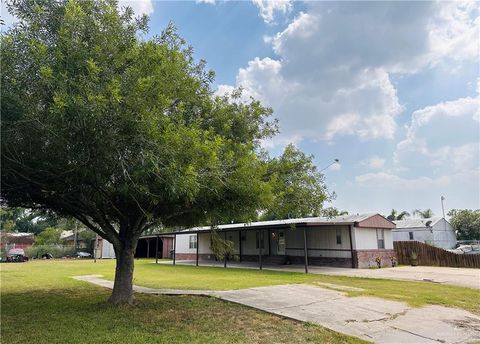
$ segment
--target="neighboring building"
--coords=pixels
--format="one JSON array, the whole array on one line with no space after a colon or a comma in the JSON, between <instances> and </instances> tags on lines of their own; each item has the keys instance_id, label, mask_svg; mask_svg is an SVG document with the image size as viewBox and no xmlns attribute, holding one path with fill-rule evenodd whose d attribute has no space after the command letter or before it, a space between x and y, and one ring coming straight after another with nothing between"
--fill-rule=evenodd
<instances>
[{"instance_id":1,"label":"neighboring building","mask_svg":"<svg viewBox=\"0 0 480 344\"><path fill-rule=\"evenodd\" d=\"M397 227L392 232L394 242L395 241L419 241L439 248L450 249L455 247L457 242L456 239L456 234L454 229L450 223L443 218L435 218L417 219L414 218L410 219L394 221Z\"/></svg>"},{"instance_id":2,"label":"neighboring building","mask_svg":"<svg viewBox=\"0 0 480 344\"><path fill-rule=\"evenodd\" d=\"M17 233L0 231L0 244L2 249L5 249L6 252L11 249L26 249L32 246L34 242L34 233L22 233L24 232Z\"/></svg>"},{"instance_id":3,"label":"neighboring building","mask_svg":"<svg viewBox=\"0 0 480 344\"><path fill-rule=\"evenodd\" d=\"M75 246L75 232L72 230L67 230L62 232L60 237L66 246ZM83 249L87 248L87 243L80 237L79 236L79 232L77 232L76 235L77 236L76 241L77 249Z\"/></svg>"},{"instance_id":4,"label":"neighboring building","mask_svg":"<svg viewBox=\"0 0 480 344\"><path fill-rule=\"evenodd\" d=\"M98 236L98 237L97 241L96 239L91 239L94 241L96 240L96 249L94 243L94 257L99 259L102 258L108 259L106 258L115 258L115 254L113 246L110 242Z\"/></svg>"},{"instance_id":5,"label":"neighboring building","mask_svg":"<svg viewBox=\"0 0 480 344\"><path fill-rule=\"evenodd\" d=\"M367 214L363 215L349 215L330 218L318 217L221 225L216 230L221 238L225 238L233 242L235 249L234 255L241 261L257 261L261 264L305 264L307 270L307 265L324 265L363 268L377 266L376 259L380 257L382 266L391 266L391 261L395 254L391 232L395 228L395 224L379 214ZM200 227L173 233L175 237L174 247L176 260L214 260L215 256L211 249L211 227Z\"/></svg>"},{"instance_id":6,"label":"neighboring building","mask_svg":"<svg viewBox=\"0 0 480 344\"><path fill-rule=\"evenodd\" d=\"M137 247L135 254L135 258L154 258L158 257L159 259L166 258L171 258L171 253L173 249L173 235L158 235L158 243L156 234L143 236L138 240ZM99 237L98 240L96 254L96 258L115 258L115 254L112 243ZM158 256L154 253L158 244Z\"/></svg>"}]
</instances>

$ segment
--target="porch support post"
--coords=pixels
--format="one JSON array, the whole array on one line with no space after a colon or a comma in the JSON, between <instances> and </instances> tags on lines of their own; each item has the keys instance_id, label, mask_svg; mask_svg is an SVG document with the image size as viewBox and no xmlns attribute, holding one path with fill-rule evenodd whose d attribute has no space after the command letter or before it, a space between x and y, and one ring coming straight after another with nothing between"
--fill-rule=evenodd
<instances>
[{"instance_id":1,"label":"porch support post","mask_svg":"<svg viewBox=\"0 0 480 344\"><path fill-rule=\"evenodd\" d=\"M304 243L304 257L305 273L308 273L308 255L307 240L307 236L306 227L305 225L303 229Z\"/></svg>"},{"instance_id":2,"label":"porch support post","mask_svg":"<svg viewBox=\"0 0 480 344\"><path fill-rule=\"evenodd\" d=\"M224 259L224 268L228 267L227 266L227 257L226 242L227 238L226 233L226 231L224 231L224 240L225 244Z\"/></svg>"},{"instance_id":3,"label":"porch support post","mask_svg":"<svg viewBox=\"0 0 480 344\"><path fill-rule=\"evenodd\" d=\"M242 239L241 230L238 231L239 237L238 236L239 241L239 262L242 262Z\"/></svg>"},{"instance_id":4,"label":"porch support post","mask_svg":"<svg viewBox=\"0 0 480 344\"><path fill-rule=\"evenodd\" d=\"M262 270L262 254L261 235L261 231L257 231L258 235L258 239L259 253L259 269Z\"/></svg>"},{"instance_id":5,"label":"porch support post","mask_svg":"<svg viewBox=\"0 0 480 344\"><path fill-rule=\"evenodd\" d=\"M271 256L271 235L270 230L267 230L267 234L268 240L267 239L268 245L268 255Z\"/></svg>"},{"instance_id":6,"label":"porch support post","mask_svg":"<svg viewBox=\"0 0 480 344\"><path fill-rule=\"evenodd\" d=\"M349 227L349 235L350 247L352 264L352 268L355 268L356 264L354 260L354 256L352 240L352 231L353 227L351 224Z\"/></svg>"},{"instance_id":7,"label":"porch support post","mask_svg":"<svg viewBox=\"0 0 480 344\"><path fill-rule=\"evenodd\" d=\"M174 234L173 247L173 265L175 265L176 261L176 234Z\"/></svg>"},{"instance_id":8,"label":"porch support post","mask_svg":"<svg viewBox=\"0 0 480 344\"><path fill-rule=\"evenodd\" d=\"M159 237L157 234L156 239L156 245L155 254L156 264L158 264L158 253L159 241Z\"/></svg>"},{"instance_id":9,"label":"porch support post","mask_svg":"<svg viewBox=\"0 0 480 344\"><path fill-rule=\"evenodd\" d=\"M150 239L147 238L146 240L147 244L147 258L149 258L150 248Z\"/></svg>"},{"instance_id":10,"label":"porch support post","mask_svg":"<svg viewBox=\"0 0 480 344\"><path fill-rule=\"evenodd\" d=\"M199 264L199 234L197 231L196 238L196 266L200 265Z\"/></svg>"}]
</instances>

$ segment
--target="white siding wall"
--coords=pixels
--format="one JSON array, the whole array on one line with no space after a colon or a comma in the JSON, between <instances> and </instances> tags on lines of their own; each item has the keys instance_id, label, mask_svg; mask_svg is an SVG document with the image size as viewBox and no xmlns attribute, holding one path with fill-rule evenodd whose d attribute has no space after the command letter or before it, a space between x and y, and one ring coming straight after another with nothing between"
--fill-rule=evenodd
<instances>
[{"instance_id":1,"label":"white siding wall","mask_svg":"<svg viewBox=\"0 0 480 344\"><path fill-rule=\"evenodd\" d=\"M441 219L433 227L434 231L433 235L434 241L434 246L446 249L450 249L456 247L456 234L454 229L445 219Z\"/></svg>"},{"instance_id":2,"label":"white siding wall","mask_svg":"<svg viewBox=\"0 0 480 344\"><path fill-rule=\"evenodd\" d=\"M354 237L355 239L354 244L354 248L358 250L367 249L377 249L377 240L376 229L362 228L358 228L354 227L354 233L355 233Z\"/></svg>"},{"instance_id":3,"label":"white siding wall","mask_svg":"<svg viewBox=\"0 0 480 344\"><path fill-rule=\"evenodd\" d=\"M432 244L434 240L434 234L428 229L423 227L419 228L412 228L398 229L394 231L393 236L393 240L398 241L410 241L409 233L412 232L413 234L413 239L411 240L418 241Z\"/></svg>"},{"instance_id":4,"label":"white siding wall","mask_svg":"<svg viewBox=\"0 0 480 344\"><path fill-rule=\"evenodd\" d=\"M393 245L392 230L390 229L386 229L384 230L385 240L385 249L392 249L394 248Z\"/></svg>"},{"instance_id":5,"label":"white siding wall","mask_svg":"<svg viewBox=\"0 0 480 344\"><path fill-rule=\"evenodd\" d=\"M354 227L354 235L352 236L354 241L353 245L356 250L365 250L378 249L377 236L377 230L373 228L360 228ZM393 249L393 245L392 232L390 229L384 229L384 241L385 249Z\"/></svg>"},{"instance_id":6,"label":"white siding wall","mask_svg":"<svg viewBox=\"0 0 480 344\"><path fill-rule=\"evenodd\" d=\"M195 235L197 234L177 234L176 237L175 247L176 253L190 253L194 254L196 253L196 249L195 248L191 249L189 247L189 239L190 235L196 236Z\"/></svg>"},{"instance_id":7,"label":"white siding wall","mask_svg":"<svg viewBox=\"0 0 480 344\"><path fill-rule=\"evenodd\" d=\"M101 258L115 258L115 252L112 244L108 241L104 239L102 239L101 242L102 245L101 250ZM97 258L100 258L98 252L97 254Z\"/></svg>"},{"instance_id":8,"label":"white siding wall","mask_svg":"<svg viewBox=\"0 0 480 344\"><path fill-rule=\"evenodd\" d=\"M402 228L396 229L393 233L393 241L410 241L409 232L413 233L413 240L426 243L437 247L449 249L455 247L456 243L456 236L455 232L453 228L448 222L441 218L430 230L424 227L414 228Z\"/></svg>"}]
</instances>

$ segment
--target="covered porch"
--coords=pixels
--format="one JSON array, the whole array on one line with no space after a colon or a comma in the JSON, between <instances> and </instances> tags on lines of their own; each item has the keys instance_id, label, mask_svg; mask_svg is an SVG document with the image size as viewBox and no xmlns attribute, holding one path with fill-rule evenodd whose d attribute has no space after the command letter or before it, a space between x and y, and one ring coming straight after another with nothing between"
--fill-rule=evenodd
<instances>
[{"instance_id":1,"label":"covered porch","mask_svg":"<svg viewBox=\"0 0 480 344\"><path fill-rule=\"evenodd\" d=\"M253 267L261 269L265 266L272 267L295 267L295 271L300 266L306 274L311 266L319 266L323 265L354 268L354 253L352 239L352 225L314 224L292 224L275 224L271 226L238 228L227 228L215 229L218 236L233 243L233 252L226 253L224 261L218 261L211 249L211 243L212 229L190 230L186 233L180 232L174 234L173 246L174 252L173 264L192 264L206 266Z\"/></svg>"}]
</instances>

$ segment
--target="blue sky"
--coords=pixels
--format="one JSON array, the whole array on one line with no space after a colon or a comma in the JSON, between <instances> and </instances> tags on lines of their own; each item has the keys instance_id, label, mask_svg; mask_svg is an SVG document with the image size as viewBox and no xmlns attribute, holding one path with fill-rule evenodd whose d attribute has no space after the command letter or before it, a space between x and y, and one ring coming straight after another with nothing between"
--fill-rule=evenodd
<instances>
[{"instance_id":1,"label":"blue sky","mask_svg":"<svg viewBox=\"0 0 480 344\"><path fill-rule=\"evenodd\" d=\"M205 59L217 75L214 87L220 95L242 85L246 97L253 96L273 108L275 117L279 119L281 133L274 139L263 144L273 155L279 154L287 143L293 142L304 151L315 156L315 162L320 170L337 157L342 162L324 171L329 189L338 193L333 205L351 213L372 212L387 213L392 209L407 210L431 208L436 215L441 215L440 197L444 195L446 208L479 208L479 30L478 2L358 2L224 1L121 1L120 6L131 5L136 12L150 15L150 35L159 34L170 20L176 25L180 33L194 48L196 58Z\"/></svg>"}]
</instances>

